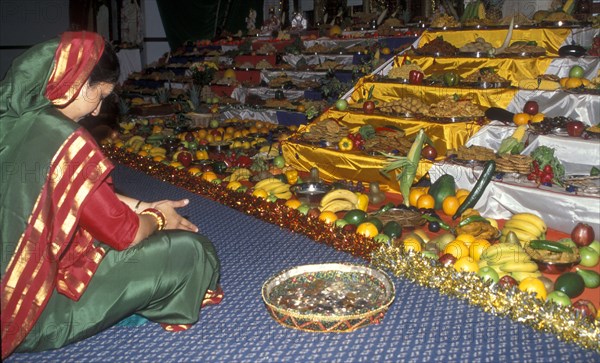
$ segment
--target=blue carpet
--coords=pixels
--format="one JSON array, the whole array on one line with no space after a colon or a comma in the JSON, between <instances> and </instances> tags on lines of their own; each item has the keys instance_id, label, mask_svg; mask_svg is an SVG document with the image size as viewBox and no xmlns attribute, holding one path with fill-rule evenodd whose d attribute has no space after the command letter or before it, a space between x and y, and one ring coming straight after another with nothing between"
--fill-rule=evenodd
<instances>
[{"instance_id":1,"label":"blue carpet","mask_svg":"<svg viewBox=\"0 0 600 363\"><path fill-rule=\"evenodd\" d=\"M118 167L114 174L115 183L121 191L134 197L148 200L190 198L191 204L182 210L215 244L222 262L222 284L226 297L220 305L202 309L200 322L187 332L168 333L152 322L135 327L116 326L87 340L57 350L33 354L14 354L8 362L110 362L115 361L138 362L534 362L600 362L600 355L508 319L496 317L462 301L442 295L436 290L425 288L395 277L396 298L381 324L363 328L351 333L308 333L282 327L269 316L261 298L261 288L264 281L277 272L298 265L329 262L365 263L363 261L297 234L246 215L124 167Z\"/></svg>"}]
</instances>

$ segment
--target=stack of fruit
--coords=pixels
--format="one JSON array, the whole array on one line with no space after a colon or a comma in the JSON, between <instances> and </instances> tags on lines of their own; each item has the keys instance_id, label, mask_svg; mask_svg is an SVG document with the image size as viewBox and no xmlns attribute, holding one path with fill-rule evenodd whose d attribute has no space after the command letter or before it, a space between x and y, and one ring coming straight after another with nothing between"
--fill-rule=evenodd
<instances>
[{"instance_id":1,"label":"stack of fruit","mask_svg":"<svg viewBox=\"0 0 600 363\"><path fill-rule=\"evenodd\" d=\"M493 245L484 250L479 261L479 265L480 269L486 266L494 270L497 274L499 279L507 275L509 275L519 282L529 277L538 277L542 276L538 269L538 265L534 262L521 245L520 241L514 232L511 231L506 234L504 241Z\"/></svg>"},{"instance_id":2,"label":"stack of fruit","mask_svg":"<svg viewBox=\"0 0 600 363\"><path fill-rule=\"evenodd\" d=\"M360 204L365 204L364 198L367 198L366 203L368 203L368 196L364 194L360 196L350 190L341 188L332 190L326 193L321 200L319 208L321 212L326 211L336 213L342 211L348 211L354 209L360 209Z\"/></svg>"},{"instance_id":3,"label":"stack of fruit","mask_svg":"<svg viewBox=\"0 0 600 363\"><path fill-rule=\"evenodd\" d=\"M499 242L504 243L508 242L508 236L511 232L517 237L522 247L523 247L533 240L545 239L545 234L547 230L547 226L544 220L538 216L532 213L515 213L510 219L506 221L502 230L502 234Z\"/></svg>"},{"instance_id":4,"label":"stack of fruit","mask_svg":"<svg viewBox=\"0 0 600 363\"><path fill-rule=\"evenodd\" d=\"M282 181L277 178L267 178L258 182L254 185L254 189L253 194L254 196L266 199L272 198L279 199L284 199L286 200L291 198L292 194L290 190L291 185Z\"/></svg>"}]
</instances>

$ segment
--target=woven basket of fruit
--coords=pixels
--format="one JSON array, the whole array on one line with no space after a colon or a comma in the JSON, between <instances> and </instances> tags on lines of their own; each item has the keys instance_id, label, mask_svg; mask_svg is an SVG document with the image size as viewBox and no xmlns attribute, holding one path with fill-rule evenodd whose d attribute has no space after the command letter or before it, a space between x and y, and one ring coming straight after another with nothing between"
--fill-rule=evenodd
<instances>
[{"instance_id":1,"label":"woven basket of fruit","mask_svg":"<svg viewBox=\"0 0 600 363\"><path fill-rule=\"evenodd\" d=\"M395 294L395 287L389 276L382 271L361 265L330 263L299 266L278 273L268 279L262 286L262 296L267 309L275 321L283 326L309 332L350 332L369 325L380 323L385 313L393 301Z\"/></svg>"},{"instance_id":2,"label":"woven basket of fruit","mask_svg":"<svg viewBox=\"0 0 600 363\"><path fill-rule=\"evenodd\" d=\"M402 206L397 208L391 208L383 212L378 213L375 215L384 225L390 221L394 221L401 225L403 229L404 228L415 228L425 224L426 220L422 217L422 213L414 207L406 207Z\"/></svg>"}]
</instances>

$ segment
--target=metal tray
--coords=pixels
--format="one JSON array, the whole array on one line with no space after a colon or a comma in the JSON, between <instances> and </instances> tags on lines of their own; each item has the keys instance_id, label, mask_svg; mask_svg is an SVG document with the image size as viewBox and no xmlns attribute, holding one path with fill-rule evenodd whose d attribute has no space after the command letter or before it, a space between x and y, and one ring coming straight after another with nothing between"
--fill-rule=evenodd
<instances>
[{"instance_id":1,"label":"metal tray","mask_svg":"<svg viewBox=\"0 0 600 363\"><path fill-rule=\"evenodd\" d=\"M511 86L511 82L510 81L500 82L461 82L463 81L459 82L459 86L462 86L472 88L488 89L497 88L507 88Z\"/></svg>"}]
</instances>

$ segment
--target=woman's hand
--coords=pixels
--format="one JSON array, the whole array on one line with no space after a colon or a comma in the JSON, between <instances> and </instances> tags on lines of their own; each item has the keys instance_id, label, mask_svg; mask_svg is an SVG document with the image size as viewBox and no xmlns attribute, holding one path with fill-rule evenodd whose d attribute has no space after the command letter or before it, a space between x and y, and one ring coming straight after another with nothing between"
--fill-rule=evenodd
<instances>
[{"instance_id":1,"label":"woman's hand","mask_svg":"<svg viewBox=\"0 0 600 363\"><path fill-rule=\"evenodd\" d=\"M166 221L165 229L178 229L185 230L193 232L198 232L198 227L185 218L180 215L176 210L176 208L180 208L185 206L189 204L189 199L176 200L178 201L170 200L164 200L151 203L150 207L158 209L164 214Z\"/></svg>"}]
</instances>

